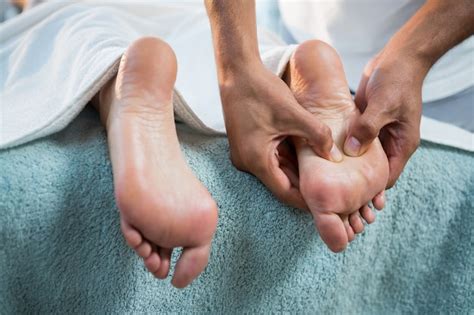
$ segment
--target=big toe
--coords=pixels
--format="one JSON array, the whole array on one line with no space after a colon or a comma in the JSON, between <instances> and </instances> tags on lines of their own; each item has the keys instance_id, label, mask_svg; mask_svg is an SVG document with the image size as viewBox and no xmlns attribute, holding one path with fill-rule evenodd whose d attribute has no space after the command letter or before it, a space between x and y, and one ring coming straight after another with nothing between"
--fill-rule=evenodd
<instances>
[{"instance_id":1,"label":"big toe","mask_svg":"<svg viewBox=\"0 0 474 315\"><path fill-rule=\"evenodd\" d=\"M178 288L183 288L190 284L205 268L208 262L210 250L210 244L208 244L200 247L184 248L182 253L176 265L174 275L172 281L172 285Z\"/></svg>"},{"instance_id":2,"label":"big toe","mask_svg":"<svg viewBox=\"0 0 474 315\"><path fill-rule=\"evenodd\" d=\"M343 222L339 216L339 215L332 213L323 213L315 216L315 224L323 241L324 241L330 250L334 252L339 252L343 251L346 247L348 243L348 234L345 227Z\"/></svg>"}]
</instances>

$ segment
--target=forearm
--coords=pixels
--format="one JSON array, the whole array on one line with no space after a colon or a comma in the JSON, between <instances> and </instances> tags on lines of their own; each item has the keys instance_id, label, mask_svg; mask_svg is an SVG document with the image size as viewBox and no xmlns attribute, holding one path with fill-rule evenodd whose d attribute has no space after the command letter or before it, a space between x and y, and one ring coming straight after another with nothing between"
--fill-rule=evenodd
<instances>
[{"instance_id":1,"label":"forearm","mask_svg":"<svg viewBox=\"0 0 474 315\"><path fill-rule=\"evenodd\" d=\"M205 0L205 3L211 25L214 47L219 79L221 82L229 75L235 72L252 66L252 65L261 63L259 54L257 36L256 23L255 0L241 0L237 1L221 0Z\"/></svg>"},{"instance_id":2,"label":"forearm","mask_svg":"<svg viewBox=\"0 0 474 315\"><path fill-rule=\"evenodd\" d=\"M404 26L394 35L385 48L388 54L394 54L398 58L408 58L418 64L423 71L425 75L431 67L442 55L474 33L474 1L470 0L447 1L441 0L428 0Z\"/></svg>"}]
</instances>

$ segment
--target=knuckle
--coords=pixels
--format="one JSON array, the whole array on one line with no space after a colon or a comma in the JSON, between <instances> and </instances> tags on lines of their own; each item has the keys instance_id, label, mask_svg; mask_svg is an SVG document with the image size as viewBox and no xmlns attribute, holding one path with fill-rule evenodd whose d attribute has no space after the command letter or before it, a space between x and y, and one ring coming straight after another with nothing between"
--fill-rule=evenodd
<instances>
[{"instance_id":1,"label":"knuckle","mask_svg":"<svg viewBox=\"0 0 474 315\"><path fill-rule=\"evenodd\" d=\"M313 143L324 145L330 144L332 141L332 132L330 128L319 120L313 115L305 116L302 120L303 125L302 128L308 135L312 140Z\"/></svg>"},{"instance_id":2,"label":"knuckle","mask_svg":"<svg viewBox=\"0 0 474 315\"><path fill-rule=\"evenodd\" d=\"M317 153L324 155L331 150L333 142L331 129L328 126L321 124L315 128L315 134L317 137L315 140L311 141L314 149L318 151Z\"/></svg>"},{"instance_id":3,"label":"knuckle","mask_svg":"<svg viewBox=\"0 0 474 315\"><path fill-rule=\"evenodd\" d=\"M322 123L316 123L318 124L313 124L311 125L313 133L318 137L319 142L325 143L330 141L332 134L331 129L326 125Z\"/></svg>"}]
</instances>

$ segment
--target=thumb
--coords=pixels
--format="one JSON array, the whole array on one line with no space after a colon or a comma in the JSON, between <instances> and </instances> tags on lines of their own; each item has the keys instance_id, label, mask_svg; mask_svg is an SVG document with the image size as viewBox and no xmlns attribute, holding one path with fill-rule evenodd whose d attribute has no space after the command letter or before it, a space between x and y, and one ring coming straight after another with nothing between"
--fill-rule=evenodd
<instances>
[{"instance_id":1,"label":"thumb","mask_svg":"<svg viewBox=\"0 0 474 315\"><path fill-rule=\"evenodd\" d=\"M288 127L286 125L286 131L289 135L304 138L318 156L336 162L340 162L343 158L342 154L335 144L332 138L332 133L329 127L312 114L302 107L296 107L293 115L293 119Z\"/></svg>"},{"instance_id":2,"label":"thumb","mask_svg":"<svg viewBox=\"0 0 474 315\"><path fill-rule=\"evenodd\" d=\"M380 131L389 121L381 112L379 108L369 103L365 111L357 118L353 121L350 128L346 139L344 143L344 153L350 156L359 156L364 153L375 138L378 137Z\"/></svg>"}]
</instances>

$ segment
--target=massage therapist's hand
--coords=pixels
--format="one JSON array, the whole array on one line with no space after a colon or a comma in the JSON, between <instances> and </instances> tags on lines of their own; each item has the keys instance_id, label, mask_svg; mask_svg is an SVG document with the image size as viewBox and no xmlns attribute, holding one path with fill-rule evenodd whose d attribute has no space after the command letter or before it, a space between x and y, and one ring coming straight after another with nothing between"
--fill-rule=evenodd
<instances>
[{"instance_id":1,"label":"massage therapist's hand","mask_svg":"<svg viewBox=\"0 0 474 315\"><path fill-rule=\"evenodd\" d=\"M378 136L383 146L389 162L389 179L387 187L391 187L400 175L405 165L418 146L420 139L420 124L422 108L421 90L424 77L427 71L425 66L415 60L411 61L397 58L393 59L382 52L367 65L364 71L364 75L361 81L356 94L355 103L363 113L358 120L353 123L349 132L345 145L345 153L352 156L357 156L364 152L366 147Z\"/></svg>"},{"instance_id":2,"label":"massage therapist's hand","mask_svg":"<svg viewBox=\"0 0 474 315\"><path fill-rule=\"evenodd\" d=\"M414 16L396 33L381 52L369 62L365 69L356 94L355 102L363 114L350 127L344 148L345 153L352 156L356 156L362 154L370 143L378 136L382 143L389 161L390 171L389 181L387 187L392 187L401 173L408 160L418 146L420 137L420 122L422 110L422 99L421 94L423 81L429 70L438 59L451 48L474 33L474 1L462 0L455 2L430 0L426 2Z\"/></svg>"},{"instance_id":3,"label":"massage therapist's hand","mask_svg":"<svg viewBox=\"0 0 474 315\"><path fill-rule=\"evenodd\" d=\"M282 201L299 208L307 208L298 189L297 168L296 162L283 142L287 136L296 136L307 139L318 155L327 159L336 160L342 159L342 155L333 144L330 129L298 104L288 86L278 77L265 68L259 56L256 27L255 1L205 0L211 26L222 102L232 161L237 168L255 175Z\"/></svg>"},{"instance_id":4,"label":"massage therapist's hand","mask_svg":"<svg viewBox=\"0 0 474 315\"><path fill-rule=\"evenodd\" d=\"M232 163L240 170L254 174L282 201L299 208L306 208L298 188L297 161L292 159L291 154L281 142L288 136L296 136L307 139L317 154L329 160L341 160L342 156L333 143L330 129L297 103L292 93L284 81L266 69L261 62L256 62L226 76L220 87L222 101L228 138L230 146Z\"/></svg>"}]
</instances>

